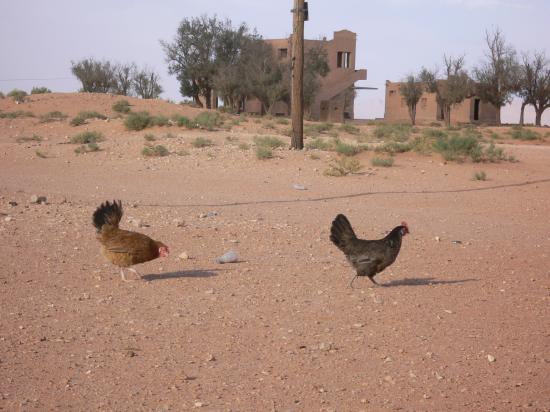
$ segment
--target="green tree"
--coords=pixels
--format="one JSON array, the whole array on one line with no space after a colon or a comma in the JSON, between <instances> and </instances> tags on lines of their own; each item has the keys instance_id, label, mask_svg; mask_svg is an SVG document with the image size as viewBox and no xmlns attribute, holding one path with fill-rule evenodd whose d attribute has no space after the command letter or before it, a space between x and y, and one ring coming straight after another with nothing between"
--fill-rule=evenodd
<instances>
[{"instance_id":1,"label":"green tree","mask_svg":"<svg viewBox=\"0 0 550 412\"><path fill-rule=\"evenodd\" d=\"M213 79L217 72L218 63L216 60L219 49L218 41L221 34L230 24L229 20L221 21L214 17L204 15L198 18L184 19L180 24L173 42L160 41L165 52L168 65L169 73L175 75L180 83L180 92L185 96L192 97L196 104L202 107L204 106L198 97L203 95L207 108L211 108L211 98L213 86Z\"/></svg>"},{"instance_id":2,"label":"green tree","mask_svg":"<svg viewBox=\"0 0 550 412\"><path fill-rule=\"evenodd\" d=\"M163 90L159 82L159 76L153 71L145 68L140 70L135 71L132 77L132 85L135 92L138 96L144 99L151 99L158 98Z\"/></svg>"},{"instance_id":3,"label":"green tree","mask_svg":"<svg viewBox=\"0 0 550 412\"><path fill-rule=\"evenodd\" d=\"M73 74L82 84L81 92L86 92L107 93L113 90L116 86L115 73L117 67L108 61L99 61L92 58L88 58L77 62L71 62L71 70Z\"/></svg>"},{"instance_id":4,"label":"green tree","mask_svg":"<svg viewBox=\"0 0 550 412\"><path fill-rule=\"evenodd\" d=\"M416 111L417 105L421 98L424 92L425 88L424 84L421 80L419 76L410 73L400 87L400 93L403 97L407 106L412 125L416 125Z\"/></svg>"}]
</instances>

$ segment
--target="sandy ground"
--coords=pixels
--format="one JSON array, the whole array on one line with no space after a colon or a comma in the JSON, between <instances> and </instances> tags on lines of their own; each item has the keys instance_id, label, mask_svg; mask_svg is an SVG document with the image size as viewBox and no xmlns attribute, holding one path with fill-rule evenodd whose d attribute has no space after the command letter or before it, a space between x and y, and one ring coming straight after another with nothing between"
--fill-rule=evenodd
<instances>
[{"instance_id":1,"label":"sandy ground","mask_svg":"<svg viewBox=\"0 0 550 412\"><path fill-rule=\"evenodd\" d=\"M444 163L438 155L399 154L393 168L369 168L372 151L358 155L366 173L339 178L322 175L334 154L289 151L279 148L274 159L259 161L252 150L239 150L237 143L250 142L258 133L275 135L288 125L267 130L252 120L228 130L210 132L173 127L126 132L120 119L97 121L75 128L64 122L40 123L36 118L0 119L0 310L0 410L154 411L195 409L213 411L550 411L550 144L501 144L520 161L492 164ZM171 246L171 257L138 266L145 278L123 283L117 269L102 258L90 217L100 202L119 197L126 206L123 227L140 231ZM376 278L386 287L373 288L368 279L357 279L352 290L348 285L353 273L342 254L327 240L330 223L337 213L345 213L362 237L378 238L405 219L411 228L396 263ZM38 115L56 109L73 116L80 110L100 110L110 116L115 97L53 94L19 105L0 99L0 111L29 110ZM77 156L67 138L81 130L101 130L106 138L101 151ZM189 155L147 159L140 155L146 131L173 152L186 149ZM195 115L194 109L157 102L132 101L135 110ZM214 259L231 248L240 254L239 263L220 265ZM197 136L210 137L217 145L196 150L189 142ZM37 133L43 141L19 143L15 139ZM48 204L30 204L32 194L47 196ZM472 181L474 171L486 171L487 181ZM303 184L307 190L294 190L293 184ZM192 259L177 258L184 250ZM161 138L169 131L178 137Z\"/></svg>"}]
</instances>

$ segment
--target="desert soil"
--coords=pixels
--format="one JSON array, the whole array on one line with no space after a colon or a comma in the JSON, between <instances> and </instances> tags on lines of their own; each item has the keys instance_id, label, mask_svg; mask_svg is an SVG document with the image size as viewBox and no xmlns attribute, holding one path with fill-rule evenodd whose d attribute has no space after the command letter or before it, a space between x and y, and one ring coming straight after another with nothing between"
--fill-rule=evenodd
<instances>
[{"instance_id":1,"label":"desert soil","mask_svg":"<svg viewBox=\"0 0 550 412\"><path fill-rule=\"evenodd\" d=\"M91 119L86 126L70 127L68 120L41 124L36 118L0 119L0 410L151 411L207 410L212 411L550 411L550 138L533 144L500 140L498 145L519 161L484 164L443 162L439 155L398 154L392 168L371 168L372 151L355 156L364 166L363 173L339 178L322 175L335 153L277 149L273 159L258 160L253 151L237 147L259 135L281 135L288 126L251 119L227 130L211 131L158 127L139 132L128 132L110 108L117 97L100 95L56 94L32 96L29 102L17 106L7 99L0 100L0 111L29 110L37 116L56 109L73 117L81 110L97 110L113 118L108 121ZM142 232L171 246L171 256L138 266L144 278L122 283L118 269L102 258L90 218L97 205L108 199L122 199L125 209L122 227ZM330 223L337 213L346 214L362 238L380 238L404 219L410 228L396 263L378 276L380 288L361 278L348 287L354 272L328 238ZM99 152L77 155L68 137L85 130L100 130L106 138ZM163 102L131 99L133 110L148 110L152 113L196 115L199 110ZM153 133L172 153L186 151L188 155L143 158L144 133ZM220 265L214 259L230 249L239 252L240 262ZM199 136L211 139L215 146L194 149L190 141ZM47 204L30 203L32 194L47 196ZM482 169L488 180L475 182L471 176ZM16 142L37 133L43 141Z\"/></svg>"}]
</instances>

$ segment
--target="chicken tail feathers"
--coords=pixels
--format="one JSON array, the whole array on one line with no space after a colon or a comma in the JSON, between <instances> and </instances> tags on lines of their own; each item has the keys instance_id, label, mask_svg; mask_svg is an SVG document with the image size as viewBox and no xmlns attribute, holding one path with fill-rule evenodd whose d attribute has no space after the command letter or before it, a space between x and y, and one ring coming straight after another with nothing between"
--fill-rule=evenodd
<instances>
[{"instance_id":1,"label":"chicken tail feathers","mask_svg":"<svg viewBox=\"0 0 550 412\"><path fill-rule=\"evenodd\" d=\"M346 216L342 214L338 214L332 223L331 230L330 240L340 249L344 251L349 243L357 238L355 234L349 221Z\"/></svg>"},{"instance_id":2,"label":"chicken tail feathers","mask_svg":"<svg viewBox=\"0 0 550 412\"><path fill-rule=\"evenodd\" d=\"M93 215L93 224L96 228L99 233L106 224L114 228L118 228L119 223L122 217L123 213L122 205L120 200L118 201L115 200L111 203L107 201L99 206L96 210Z\"/></svg>"}]
</instances>

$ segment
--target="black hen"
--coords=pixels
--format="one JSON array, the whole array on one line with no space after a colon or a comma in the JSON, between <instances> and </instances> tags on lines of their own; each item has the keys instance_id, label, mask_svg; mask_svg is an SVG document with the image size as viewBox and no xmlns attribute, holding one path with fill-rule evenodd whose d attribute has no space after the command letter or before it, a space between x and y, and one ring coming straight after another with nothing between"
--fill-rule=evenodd
<instances>
[{"instance_id":1,"label":"black hen","mask_svg":"<svg viewBox=\"0 0 550 412\"><path fill-rule=\"evenodd\" d=\"M400 250L403 236L409 233L408 225L404 222L399 226L395 227L387 236L382 239L374 240L365 240L357 238L348 219L342 214L338 214L332 223L330 239L339 249L343 251L347 259L356 270L358 276L366 276L375 284L374 276L393 263L396 259ZM355 277L354 277L349 285L351 286Z\"/></svg>"}]
</instances>

